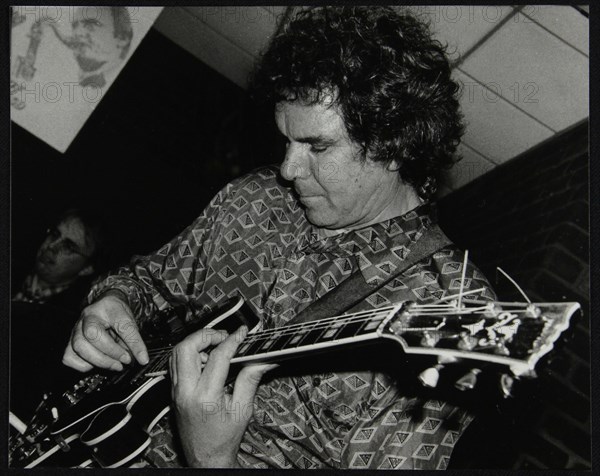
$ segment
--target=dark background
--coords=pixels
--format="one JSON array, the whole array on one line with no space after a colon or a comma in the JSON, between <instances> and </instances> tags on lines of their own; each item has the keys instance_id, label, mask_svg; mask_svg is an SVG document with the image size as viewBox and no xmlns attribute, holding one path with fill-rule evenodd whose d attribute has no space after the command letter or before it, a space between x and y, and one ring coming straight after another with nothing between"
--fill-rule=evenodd
<instances>
[{"instance_id":1,"label":"dark background","mask_svg":"<svg viewBox=\"0 0 600 476\"><path fill-rule=\"evenodd\" d=\"M152 29L151 30L66 152L61 154L17 125L12 124L12 283L18 283L31 267L33 257L47 227L59 213L73 205L101 209L110 221L117 263L135 253L145 253L162 245L193 220L217 191L231 179L260 165L278 161L277 144L281 143L270 113L255 111L244 91Z\"/></svg>"},{"instance_id":2,"label":"dark background","mask_svg":"<svg viewBox=\"0 0 600 476\"><path fill-rule=\"evenodd\" d=\"M191 222L220 187L233 178L260 165L279 162L283 152L269 111L255 111L245 92L152 29L65 154L61 154L16 125L12 125L12 163L11 274L14 289L28 272L46 227L66 208L78 206L100 208L110 221L114 255L109 267L125 261L134 253L144 254L162 245ZM523 299L503 277L496 280L495 266L500 266L520 283L533 300L559 301L574 300L581 302L585 313L574 322L569 340L559 347L552 361L541 369L538 380L523 385L518 398L501 403L491 402L457 447L453 468L539 468L582 469L590 467L589 264L588 125L585 121L440 200L440 218L443 230L461 247L470 250L470 256L490 278L503 299Z\"/></svg>"}]
</instances>

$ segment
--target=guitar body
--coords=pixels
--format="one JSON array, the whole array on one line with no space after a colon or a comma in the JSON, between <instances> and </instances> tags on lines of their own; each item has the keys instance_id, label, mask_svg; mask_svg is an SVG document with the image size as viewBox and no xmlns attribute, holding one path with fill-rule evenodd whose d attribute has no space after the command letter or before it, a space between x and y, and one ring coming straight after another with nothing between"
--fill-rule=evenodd
<instances>
[{"instance_id":1,"label":"guitar body","mask_svg":"<svg viewBox=\"0 0 600 476\"><path fill-rule=\"evenodd\" d=\"M172 347L189 334L199 328L223 329L232 332L243 324L255 331L259 320L246 306L241 298L231 300L216 312L201 320L206 325L189 327L164 338L146 342L151 361L144 367L134 363L120 373L105 371L87 375L57 399L50 398L42 403L28 429L28 436L19 435L11 445L10 454L10 466L30 468L39 466L52 467L80 467L95 464L110 468L126 465L142 453L150 443L149 433L156 424L170 409L170 381L164 371Z\"/></svg>"}]
</instances>

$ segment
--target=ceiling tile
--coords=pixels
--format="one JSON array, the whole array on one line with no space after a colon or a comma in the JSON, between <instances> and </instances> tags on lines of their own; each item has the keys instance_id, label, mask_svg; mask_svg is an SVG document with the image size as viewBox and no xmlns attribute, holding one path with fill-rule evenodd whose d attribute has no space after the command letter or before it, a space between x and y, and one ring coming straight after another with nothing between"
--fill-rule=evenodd
<instances>
[{"instance_id":1,"label":"ceiling tile","mask_svg":"<svg viewBox=\"0 0 600 476\"><path fill-rule=\"evenodd\" d=\"M257 57L269 40L276 28L278 20L283 14L282 7L266 7L232 6L216 7L182 7L187 11L253 56Z\"/></svg>"},{"instance_id":2,"label":"ceiling tile","mask_svg":"<svg viewBox=\"0 0 600 476\"><path fill-rule=\"evenodd\" d=\"M503 163L552 135L553 131L502 99L490 93L486 95L487 91L481 85L458 69L454 69L454 76L462 85L461 107L467 124L464 141L496 164Z\"/></svg>"},{"instance_id":3,"label":"ceiling tile","mask_svg":"<svg viewBox=\"0 0 600 476\"><path fill-rule=\"evenodd\" d=\"M470 55L460 67L464 71L499 94L557 132L588 116L589 81L588 58L552 35L533 22L524 22L522 17L518 22L508 21L493 36Z\"/></svg>"},{"instance_id":4,"label":"ceiling tile","mask_svg":"<svg viewBox=\"0 0 600 476\"><path fill-rule=\"evenodd\" d=\"M407 7L410 11L414 12L419 16L424 16L428 18L432 30L436 38L444 44L448 44L448 52L450 59L454 62L463 54L471 48L486 34L495 27L512 12L512 8L508 6L486 6L464 5L452 6L446 5L422 6Z\"/></svg>"},{"instance_id":5,"label":"ceiling tile","mask_svg":"<svg viewBox=\"0 0 600 476\"><path fill-rule=\"evenodd\" d=\"M195 17L180 7L164 8L154 25L157 30L215 70L239 86L245 88L248 75L253 65L254 58L218 33L209 28Z\"/></svg>"},{"instance_id":6,"label":"ceiling tile","mask_svg":"<svg viewBox=\"0 0 600 476\"><path fill-rule=\"evenodd\" d=\"M458 152L463 158L448 171L446 175L447 184L451 189L455 190L463 186L482 175L493 169L496 165L474 150L462 143L458 148Z\"/></svg>"},{"instance_id":7,"label":"ceiling tile","mask_svg":"<svg viewBox=\"0 0 600 476\"><path fill-rule=\"evenodd\" d=\"M589 56L589 20L580 12L571 6L549 5L529 5L524 7L518 15L523 15L523 21L527 21L526 17L540 24L585 54Z\"/></svg>"}]
</instances>

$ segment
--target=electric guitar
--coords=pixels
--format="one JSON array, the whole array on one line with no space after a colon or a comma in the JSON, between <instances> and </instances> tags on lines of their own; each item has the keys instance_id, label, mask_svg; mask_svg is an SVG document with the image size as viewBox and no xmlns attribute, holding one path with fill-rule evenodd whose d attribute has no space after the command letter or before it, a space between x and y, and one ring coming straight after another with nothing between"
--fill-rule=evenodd
<instances>
[{"instance_id":1,"label":"electric guitar","mask_svg":"<svg viewBox=\"0 0 600 476\"><path fill-rule=\"evenodd\" d=\"M244 323L252 330L238 348L231 364L278 361L307 354L385 339L390 339L398 343L406 354L435 356L438 364L421 372L419 379L423 385L435 388L442 366L468 360L471 368L455 385L460 390L472 389L483 364L507 368L499 380L502 394L509 396L514 379L534 377L537 362L551 350L562 333L568 328L571 316L581 306L577 303L509 303L471 299L441 300L432 304L400 303L394 306L354 313L268 330L258 330L257 319L239 297L231 300L209 320L203 318L204 327L223 328L231 332ZM88 374L72 388L57 397L46 396L23 433L11 439L9 447L9 466L29 468L40 466L67 467L99 466L112 468L129 465L149 446L151 429L170 409L170 385L167 374L168 360L172 347L191 331L187 330L161 339L146 342L151 361L143 367L133 363L123 373L101 372Z\"/></svg>"}]
</instances>

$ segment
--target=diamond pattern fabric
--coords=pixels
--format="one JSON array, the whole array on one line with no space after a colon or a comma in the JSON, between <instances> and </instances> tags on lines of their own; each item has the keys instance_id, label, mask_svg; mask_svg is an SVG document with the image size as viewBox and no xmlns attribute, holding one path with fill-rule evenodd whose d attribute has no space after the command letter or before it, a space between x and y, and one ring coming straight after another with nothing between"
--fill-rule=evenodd
<instances>
[{"instance_id":1,"label":"diamond pattern fabric","mask_svg":"<svg viewBox=\"0 0 600 476\"><path fill-rule=\"evenodd\" d=\"M434 210L431 204L425 204L403 216L357 230L326 237L308 221L291 188L280 181L277 167L267 167L235 180L218 193L198 218L169 243L151 255L134 257L130 265L97 282L91 290L90 301L108 289L119 289L128 296L130 305L141 326L152 326L159 310L181 305L186 309L185 319L191 321L207 310L216 308L229 297L242 296L259 318L264 329L281 327L307 306L358 270L367 282L376 283L393 273L410 252L411 244L419 239L434 220ZM397 379L364 361L356 368L327 368L334 358L320 358L317 372L311 366L302 374L304 363L294 361L279 368L275 376L260 385L255 400L255 413L244 436L238 457L241 466L253 468L445 469L455 443L472 418L468 411L449 404L404 393ZM352 309L368 310L407 300L427 303L458 292L462 268L463 253L454 247L448 247L421 261ZM173 431L166 416L153 434L153 443L145 456L154 466L169 467L183 464L181 457L174 457L177 445L169 441ZM494 299L494 295L481 272L468 262L464 290L482 290L465 298Z\"/></svg>"}]
</instances>

